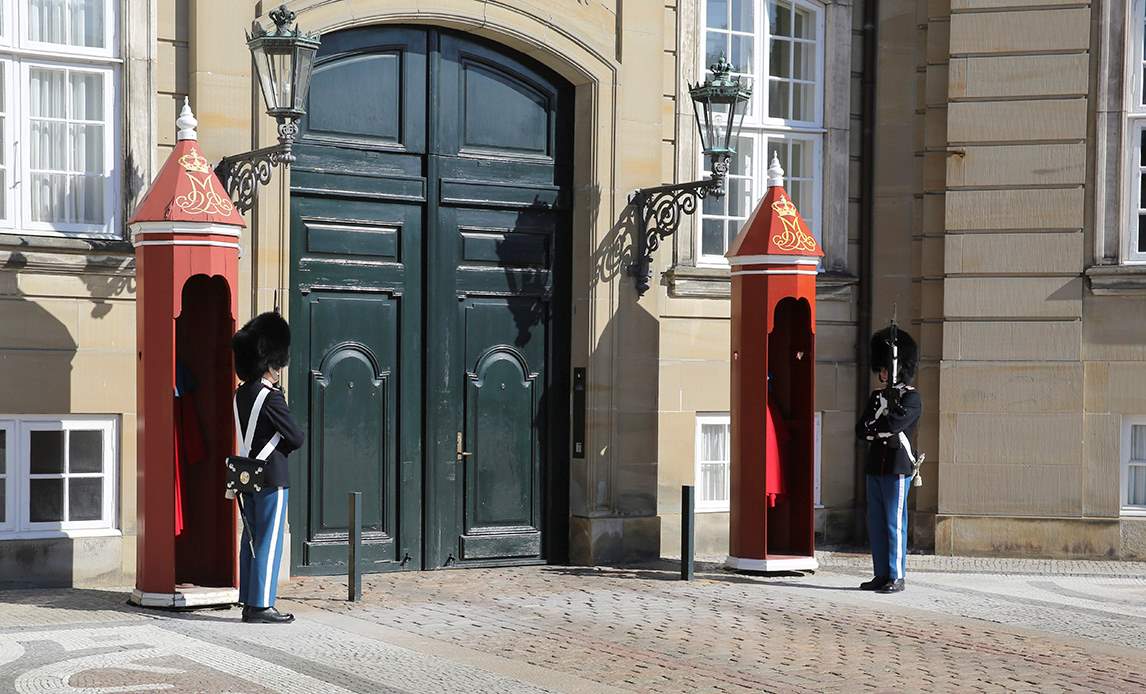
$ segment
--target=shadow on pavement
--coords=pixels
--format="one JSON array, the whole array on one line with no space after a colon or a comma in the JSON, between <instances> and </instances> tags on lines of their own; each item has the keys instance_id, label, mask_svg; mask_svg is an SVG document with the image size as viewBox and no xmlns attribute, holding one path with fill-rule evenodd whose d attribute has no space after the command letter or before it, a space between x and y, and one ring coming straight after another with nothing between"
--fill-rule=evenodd
<instances>
[{"instance_id":1,"label":"shadow on pavement","mask_svg":"<svg viewBox=\"0 0 1146 694\"><path fill-rule=\"evenodd\" d=\"M127 602L131 592L117 590L72 588L64 589L5 589L0 590L0 611L7 605L20 605L48 609L115 612L196 621L232 622L239 620L239 612L228 607L213 607L174 609L140 607ZM222 617L217 615L229 613L234 617Z\"/></svg>"}]
</instances>

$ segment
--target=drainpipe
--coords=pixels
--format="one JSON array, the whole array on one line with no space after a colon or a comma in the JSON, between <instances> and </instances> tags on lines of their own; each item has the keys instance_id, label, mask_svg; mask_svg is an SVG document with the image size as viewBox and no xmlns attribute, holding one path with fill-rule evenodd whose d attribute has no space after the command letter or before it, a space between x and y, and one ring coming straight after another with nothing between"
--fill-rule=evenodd
<instances>
[{"instance_id":1,"label":"drainpipe","mask_svg":"<svg viewBox=\"0 0 1146 694\"><path fill-rule=\"evenodd\" d=\"M872 331L873 265L875 124L878 0L864 0L862 31L863 50L862 58L861 105L861 165L859 230L860 234L860 266L858 288L858 296L857 385L857 412L862 412L869 395L868 361L869 341ZM855 521L855 541L860 542L865 536L866 482L862 465L865 446L857 440L854 495Z\"/></svg>"}]
</instances>

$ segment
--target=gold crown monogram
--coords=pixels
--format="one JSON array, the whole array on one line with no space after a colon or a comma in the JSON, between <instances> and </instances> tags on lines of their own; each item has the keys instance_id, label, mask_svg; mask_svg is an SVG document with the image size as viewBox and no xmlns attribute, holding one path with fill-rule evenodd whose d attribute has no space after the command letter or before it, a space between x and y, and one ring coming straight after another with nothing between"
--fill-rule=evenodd
<instances>
[{"instance_id":1,"label":"gold crown monogram","mask_svg":"<svg viewBox=\"0 0 1146 694\"><path fill-rule=\"evenodd\" d=\"M193 171L202 173L206 173L210 171L209 163L197 150L193 150L179 158L179 163L188 171Z\"/></svg>"},{"instance_id":2,"label":"gold crown monogram","mask_svg":"<svg viewBox=\"0 0 1146 694\"><path fill-rule=\"evenodd\" d=\"M788 197L781 197L770 206L780 217L783 228L781 232L774 235L772 240L778 248L784 251L792 251L813 252L816 247L816 241L804 228L798 215L797 209Z\"/></svg>"},{"instance_id":3,"label":"gold crown monogram","mask_svg":"<svg viewBox=\"0 0 1146 694\"><path fill-rule=\"evenodd\" d=\"M787 197L782 197L771 205L775 212L782 217L791 217L797 215L797 210L796 208Z\"/></svg>"}]
</instances>

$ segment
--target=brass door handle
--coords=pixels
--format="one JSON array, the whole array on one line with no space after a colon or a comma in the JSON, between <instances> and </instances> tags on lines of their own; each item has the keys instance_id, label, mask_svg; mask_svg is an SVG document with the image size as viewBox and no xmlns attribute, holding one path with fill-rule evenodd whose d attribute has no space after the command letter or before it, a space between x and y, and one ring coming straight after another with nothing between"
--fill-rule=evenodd
<instances>
[{"instance_id":1,"label":"brass door handle","mask_svg":"<svg viewBox=\"0 0 1146 694\"><path fill-rule=\"evenodd\" d=\"M472 452L465 451L463 448L463 433L458 430L456 441L456 453L459 461L466 457L473 456Z\"/></svg>"}]
</instances>

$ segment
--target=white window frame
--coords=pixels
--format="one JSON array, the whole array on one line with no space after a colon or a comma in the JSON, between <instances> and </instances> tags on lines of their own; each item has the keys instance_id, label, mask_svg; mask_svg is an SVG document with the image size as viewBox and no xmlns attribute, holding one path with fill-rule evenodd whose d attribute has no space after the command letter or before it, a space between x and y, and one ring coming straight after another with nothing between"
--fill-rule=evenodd
<instances>
[{"instance_id":1,"label":"white window frame","mask_svg":"<svg viewBox=\"0 0 1146 694\"><path fill-rule=\"evenodd\" d=\"M1142 178L1146 173L1141 157L1143 131L1146 130L1146 106L1143 102L1143 69L1146 64L1146 58L1143 54L1143 34L1146 29L1146 4L1143 0L1132 0L1127 3L1125 58L1124 75L1124 106L1125 120L1122 163L1123 177L1122 215L1123 225L1121 236L1121 261L1125 264L1146 264L1146 252L1138 252L1139 212L1146 204L1141 198Z\"/></svg>"},{"instance_id":2,"label":"white window frame","mask_svg":"<svg viewBox=\"0 0 1146 694\"><path fill-rule=\"evenodd\" d=\"M119 30L116 9L121 4L119 0L104 0L104 47L100 48L69 45L30 40L30 9L28 0L0 0L4 5L6 33L3 37L5 45L10 45L40 54L49 54L99 58L115 58L118 54ZM15 35L11 31L12 27L16 28Z\"/></svg>"},{"instance_id":3,"label":"white window frame","mask_svg":"<svg viewBox=\"0 0 1146 694\"><path fill-rule=\"evenodd\" d=\"M826 50L826 7L815 0L783 0L795 8L807 9L814 13L818 48L815 78L819 88L814 91L814 120L803 121L768 117L769 81L768 68L771 37L767 12L771 0L754 0L755 37L753 53L753 93L749 114L745 116L740 134L754 137L753 196L747 215L766 193L766 174L772 151L768 144L774 137L800 139L813 142L812 166L813 172L812 210L800 210L814 221L809 225L817 240L822 239L821 226L823 207L823 179L824 101ZM725 255L703 254L703 222L706 218L701 209L693 236L693 254L697 267L729 267ZM699 0L699 37L697 74L705 75L707 70L706 59L708 29L707 0ZM709 174L703 153L698 153L699 170Z\"/></svg>"},{"instance_id":4,"label":"white window frame","mask_svg":"<svg viewBox=\"0 0 1146 694\"><path fill-rule=\"evenodd\" d=\"M1133 426L1146 426L1146 416L1123 416L1121 426L1120 483L1120 492L1119 496L1121 516L1139 516L1146 517L1146 505L1132 505L1128 504L1129 492L1128 486L1131 449L1131 434Z\"/></svg>"},{"instance_id":5,"label":"white window frame","mask_svg":"<svg viewBox=\"0 0 1146 694\"><path fill-rule=\"evenodd\" d=\"M695 500L695 511L699 513L718 512L730 512L731 478L731 430L729 413L696 413L694 460L694 484L697 489L697 494ZM703 488L701 482L703 478L701 469L702 463L711 461L702 461L702 426L707 424L714 424L726 426L728 431L727 449L729 453L729 459L726 463L727 467L726 480L726 500L722 501L702 500L700 492Z\"/></svg>"},{"instance_id":6,"label":"white window frame","mask_svg":"<svg viewBox=\"0 0 1146 694\"><path fill-rule=\"evenodd\" d=\"M0 35L0 67L4 73L5 128L2 153L7 177L4 188L5 216L0 221L0 230L29 237L50 237L122 239L121 218L122 175L120 87L122 62L119 56L118 0L104 0L105 47L97 49L33 41L27 38L30 9L26 0L0 0L5 15ZM21 145L30 141L29 90L29 70L36 67L101 74L103 78L103 118L104 128L103 175L104 181L104 223L94 224L31 221L30 158L28 148Z\"/></svg>"},{"instance_id":7,"label":"white window frame","mask_svg":"<svg viewBox=\"0 0 1146 694\"><path fill-rule=\"evenodd\" d=\"M15 453L17 434L16 422L12 420L0 420L0 430L5 433L4 466L4 478L0 480L0 485L4 486L5 496L4 494L5 503L3 519L0 523L0 534L14 530L17 526L17 514L13 512L16 496L16 485L15 481L19 476L15 474L16 458Z\"/></svg>"},{"instance_id":8,"label":"white window frame","mask_svg":"<svg viewBox=\"0 0 1146 694\"><path fill-rule=\"evenodd\" d=\"M118 481L119 475L118 440L120 425L118 416L100 417L87 415L37 416L6 416L0 416L0 428L8 431L7 506L4 524L0 524L0 540L119 535L118 522ZM26 453L30 450L30 432L45 431L99 430L103 433L104 470L102 475L94 473L71 473L36 475L36 478L60 478L64 480L64 513L68 513L69 478L102 477L102 499L101 520L91 521L31 522L30 517L30 461ZM69 437L64 437L66 451Z\"/></svg>"},{"instance_id":9,"label":"white window frame","mask_svg":"<svg viewBox=\"0 0 1146 694\"><path fill-rule=\"evenodd\" d=\"M97 225L78 223L38 222L31 220L31 185L20 185L21 225L23 230L48 235L66 236L87 235L93 236L118 235L118 181L116 177L117 128L115 118L115 82L112 70L96 68L80 64L67 64L37 61L22 61L20 68L20 100L22 105L30 103L30 71L36 68L64 70L68 73L85 73L103 76L104 157L103 174L107 183L104 189L105 224ZM22 138L26 143L31 141L31 119L21 107L20 125ZM22 161L19 173L21 184L25 176L31 177L30 166ZM69 107L71 89L68 93Z\"/></svg>"}]
</instances>

